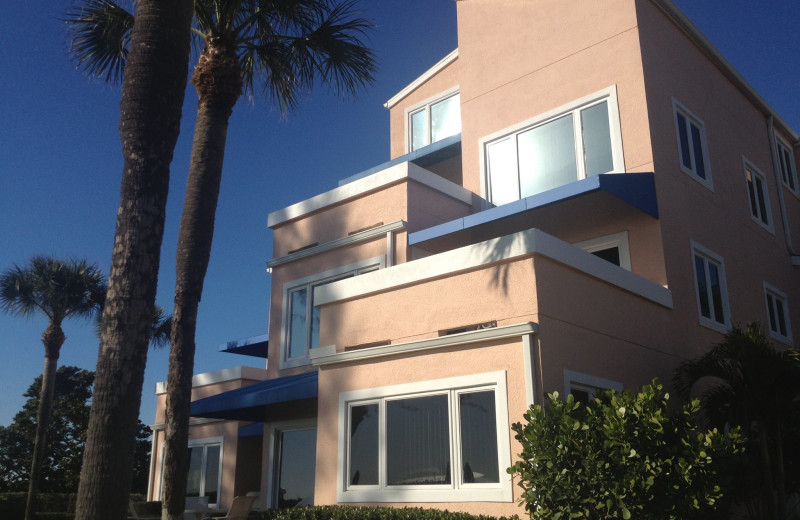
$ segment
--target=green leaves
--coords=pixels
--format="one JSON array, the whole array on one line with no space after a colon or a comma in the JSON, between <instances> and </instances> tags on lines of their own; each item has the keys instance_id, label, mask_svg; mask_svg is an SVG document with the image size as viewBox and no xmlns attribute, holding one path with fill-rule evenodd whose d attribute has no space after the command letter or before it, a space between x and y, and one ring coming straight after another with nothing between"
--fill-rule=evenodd
<instances>
[{"instance_id":1,"label":"green leaves","mask_svg":"<svg viewBox=\"0 0 800 520\"><path fill-rule=\"evenodd\" d=\"M511 426L523 448L518 461L509 471L517 475L526 509L534 520L562 518L601 519L611 518L664 519L685 519L713 507L722 495L720 483L723 475L720 464L739 449L740 440L736 431L726 437L715 430L703 433L693 428L691 418L697 407L689 405L673 417L667 413L667 397L657 380L636 392L616 393L611 391L583 407L570 396L564 401L551 394L545 407L533 406L525 414L526 424L518 423Z\"/></svg>"}]
</instances>

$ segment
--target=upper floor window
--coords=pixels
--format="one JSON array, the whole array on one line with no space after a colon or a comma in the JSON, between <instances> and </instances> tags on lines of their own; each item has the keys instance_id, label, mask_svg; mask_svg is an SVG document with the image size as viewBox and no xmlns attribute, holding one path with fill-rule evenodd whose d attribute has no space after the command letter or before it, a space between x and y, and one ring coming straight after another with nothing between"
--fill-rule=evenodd
<instances>
[{"instance_id":1,"label":"upper floor window","mask_svg":"<svg viewBox=\"0 0 800 520\"><path fill-rule=\"evenodd\" d=\"M791 343L791 327L788 309L787 298L785 294L774 287L765 283L764 287L770 333L773 338L789 343Z\"/></svg>"},{"instance_id":2,"label":"upper floor window","mask_svg":"<svg viewBox=\"0 0 800 520\"><path fill-rule=\"evenodd\" d=\"M752 219L771 231L772 227L771 211L770 206L766 179L765 175L746 160L744 162L744 168Z\"/></svg>"},{"instance_id":3,"label":"upper floor window","mask_svg":"<svg viewBox=\"0 0 800 520\"><path fill-rule=\"evenodd\" d=\"M414 109L409 112L408 120L410 152L450 136L458 134L461 130L460 103L460 94L456 92L428 103Z\"/></svg>"},{"instance_id":4,"label":"upper floor window","mask_svg":"<svg viewBox=\"0 0 800 520\"><path fill-rule=\"evenodd\" d=\"M724 332L730 328L730 319L728 307L728 299L724 264L722 258L692 241L693 262L694 266L697 302L701 324Z\"/></svg>"},{"instance_id":5,"label":"upper floor window","mask_svg":"<svg viewBox=\"0 0 800 520\"><path fill-rule=\"evenodd\" d=\"M383 266L383 259L376 258L321 273L292 282L285 287L283 305L284 327L282 333L283 356L281 362L282 368L300 365L308 363L308 350L319 346L320 320L320 308L314 305L313 296L314 288L379 269Z\"/></svg>"},{"instance_id":6,"label":"upper floor window","mask_svg":"<svg viewBox=\"0 0 800 520\"><path fill-rule=\"evenodd\" d=\"M552 189L590 176L624 170L616 93L613 87L560 108L487 138L484 145L485 166L488 183L488 198L495 205L500 205Z\"/></svg>"},{"instance_id":7,"label":"upper floor window","mask_svg":"<svg viewBox=\"0 0 800 520\"><path fill-rule=\"evenodd\" d=\"M591 239L574 244L585 251L627 270L631 271L630 252L627 230L622 232Z\"/></svg>"},{"instance_id":8,"label":"upper floor window","mask_svg":"<svg viewBox=\"0 0 800 520\"><path fill-rule=\"evenodd\" d=\"M708 157L705 126L703 122L677 101L673 99L673 104L680 158L681 169L709 189L713 189Z\"/></svg>"},{"instance_id":9,"label":"upper floor window","mask_svg":"<svg viewBox=\"0 0 800 520\"><path fill-rule=\"evenodd\" d=\"M781 177L784 185L790 190L798 194L798 186L797 171L792 151L790 147L780 139L777 139L777 147L778 157L781 173Z\"/></svg>"},{"instance_id":10,"label":"upper floor window","mask_svg":"<svg viewBox=\"0 0 800 520\"><path fill-rule=\"evenodd\" d=\"M340 428L339 502L512 501L511 482L505 470L510 463L505 373L499 372L380 388L353 391L340 394L340 413L344 414Z\"/></svg>"}]
</instances>

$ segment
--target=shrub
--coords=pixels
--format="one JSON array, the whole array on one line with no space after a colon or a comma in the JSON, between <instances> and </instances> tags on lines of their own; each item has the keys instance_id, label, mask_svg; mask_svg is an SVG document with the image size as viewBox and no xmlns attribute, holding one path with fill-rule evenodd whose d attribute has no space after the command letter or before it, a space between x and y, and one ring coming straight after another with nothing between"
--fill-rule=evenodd
<instances>
[{"instance_id":1,"label":"shrub","mask_svg":"<svg viewBox=\"0 0 800 520\"><path fill-rule=\"evenodd\" d=\"M267 510L259 513L261 520L513 520L519 520L516 516L510 518L505 517L498 518L486 516L480 516L459 512L451 512L444 510L416 508L370 507L348 506L337 506L317 506L275 510Z\"/></svg>"},{"instance_id":2,"label":"shrub","mask_svg":"<svg viewBox=\"0 0 800 520\"><path fill-rule=\"evenodd\" d=\"M700 406L696 401L685 406L674 417L667 413L667 396L658 380L634 393L609 391L585 406L568 396L566 401L559 400L557 393L548 396L547 414L541 406L532 406L524 415L526 424L517 423L511 426L523 448L520 459L509 471L517 476L523 491L521 499L531 517L536 520L630 518L640 520L706 518L722 497L728 463L741 446L738 430L726 435L716 430L704 432L695 428L692 418Z\"/></svg>"}]
</instances>

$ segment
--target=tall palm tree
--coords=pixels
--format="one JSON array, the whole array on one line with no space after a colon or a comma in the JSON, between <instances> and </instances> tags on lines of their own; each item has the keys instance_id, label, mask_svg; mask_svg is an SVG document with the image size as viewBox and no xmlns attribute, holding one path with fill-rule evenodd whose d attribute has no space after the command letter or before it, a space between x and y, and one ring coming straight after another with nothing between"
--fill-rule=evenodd
<instances>
[{"instance_id":1,"label":"tall palm tree","mask_svg":"<svg viewBox=\"0 0 800 520\"><path fill-rule=\"evenodd\" d=\"M136 0L137 19L110 15L96 24L100 34L119 36L116 44L103 50L92 46L92 32L76 32L74 52L85 55L93 48L98 51L82 66L92 75L104 70L108 78L117 78L124 71L120 108L120 132L123 160L122 181L106 303L103 311L101 336L92 406L76 507L76 520L112 520L125 518L132 478L139 412L150 328L152 323L169 182L169 168L178 136L190 54L190 30L193 10L191 0ZM100 0L87 0L87 9L108 6Z\"/></svg>"},{"instance_id":2,"label":"tall palm tree","mask_svg":"<svg viewBox=\"0 0 800 520\"><path fill-rule=\"evenodd\" d=\"M762 485L762 503L766 508L770 519L783 518L786 512L785 438L788 426L797 426L800 419L800 359L796 350L790 349L779 351L773 348L762 326L756 322L749 324L743 329L737 325L724 336L723 340L701 357L682 363L675 372L674 382L678 396L685 401L699 393L701 407L701 417L708 425L721 428L726 425L740 426L750 439L752 460L759 466Z\"/></svg>"},{"instance_id":3,"label":"tall palm tree","mask_svg":"<svg viewBox=\"0 0 800 520\"><path fill-rule=\"evenodd\" d=\"M37 255L25 266L16 265L0 274L0 310L25 317L42 314L48 318L48 325L41 339L46 354L37 416L37 422L25 515L26 520L33 520L46 444L46 435L53 403L56 373L60 351L66 339L61 325L64 320L72 318L87 318L97 313L105 294L105 277L99 269L83 260L63 260Z\"/></svg>"},{"instance_id":4,"label":"tall palm tree","mask_svg":"<svg viewBox=\"0 0 800 520\"><path fill-rule=\"evenodd\" d=\"M198 111L177 249L175 299L167 396L164 507L170 517L178 518L183 509L188 461L186 452L197 312L210 255L229 116L242 93L252 94L261 89L283 113L295 107L300 93L310 89L317 80L340 94L354 93L374 78L374 55L361 41L369 27L368 21L355 16L353 0L195 0L193 32L202 48L191 79L198 95ZM74 51L97 73L113 79L109 72L125 61L125 31L120 29L129 25L132 16L110 0L88 0L85 9L68 17L77 35Z\"/></svg>"}]
</instances>

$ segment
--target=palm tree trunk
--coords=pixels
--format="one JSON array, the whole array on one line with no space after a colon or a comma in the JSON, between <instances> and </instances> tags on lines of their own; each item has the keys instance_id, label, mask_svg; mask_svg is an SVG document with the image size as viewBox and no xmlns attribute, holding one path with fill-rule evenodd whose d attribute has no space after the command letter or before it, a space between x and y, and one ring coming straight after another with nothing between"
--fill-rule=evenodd
<instances>
[{"instance_id":1,"label":"palm tree trunk","mask_svg":"<svg viewBox=\"0 0 800 520\"><path fill-rule=\"evenodd\" d=\"M41 471L47 444L47 434L54 398L57 367L60 350L66 339L62 329L58 324L51 321L42 337L42 341L45 348L45 360L39 404L37 412L37 422L25 515L25 520L33 520L36 510L36 501L41 475Z\"/></svg>"},{"instance_id":2,"label":"palm tree trunk","mask_svg":"<svg viewBox=\"0 0 800 520\"><path fill-rule=\"evenodd\" d=\"M120 110L120 131L124 163L119 207L107 296L102 317L101 336L92 407L76 507L76 520L125 520L131 483L137 425L147 351L153 314L169 180L169 167L178 135L188 67L190 26L193 9L192 0L139 0L124 77Z\"/></svg>"},{"instance_id":3,"label":"palm tree trunk","mask_svg":"<svg viewBox=\"0 0 800 520\"><path fill-rule=\"evenodd\" d=\"M176 280L166 405L166 429L164 471L164 498L162 520L182 520L185 507L186 482L189 462L187 448L197 313L212 245L216 209L220 187L229 118L241 91L241 74L233 49L220 48L208 41L191 80L198 92L198 111L183 211L179 232L176 263Z\"/></svg>"}]
</instances>

